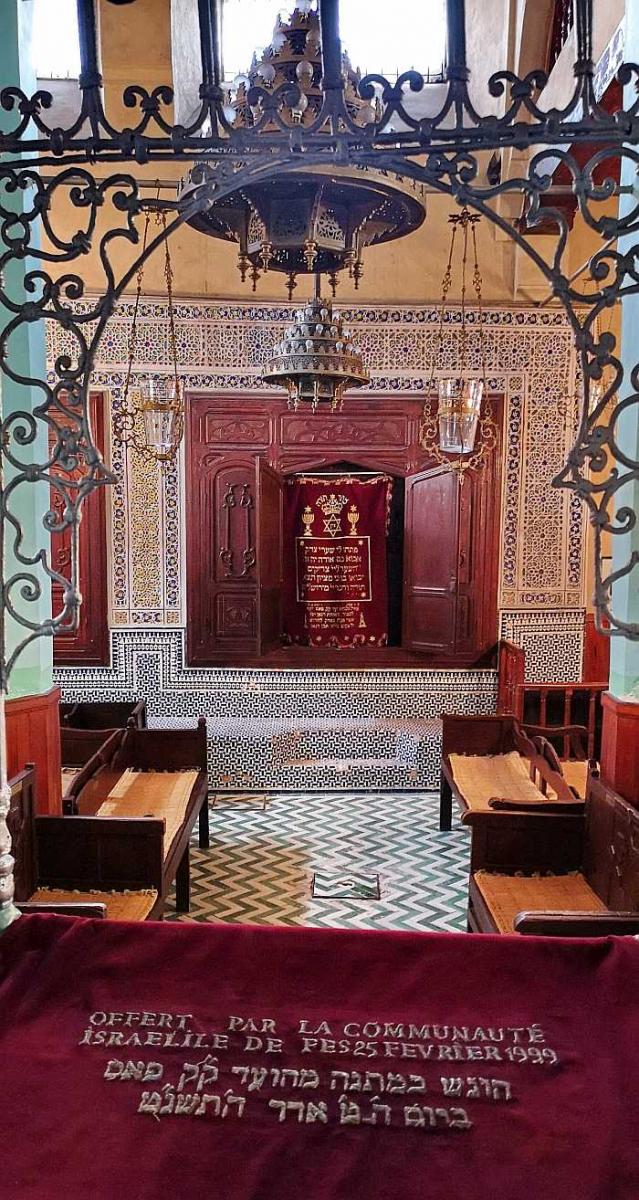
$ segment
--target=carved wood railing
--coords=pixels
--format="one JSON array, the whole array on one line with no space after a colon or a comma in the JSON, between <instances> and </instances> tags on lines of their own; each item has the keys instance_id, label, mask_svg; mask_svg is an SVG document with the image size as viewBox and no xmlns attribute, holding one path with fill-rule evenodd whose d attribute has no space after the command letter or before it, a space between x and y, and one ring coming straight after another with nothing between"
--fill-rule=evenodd
<instances>
[{"instance_id":1,"label":"carved wood railing","mask_svg":"<svg viewBox=\"0 0 639 1200\"><path fill-rule=\"evenodd\" d=\"M600 758L602 717L603 713L601 699L603 692L608 689L608 681L583 681L555 683L544 683L525 681L525 650L503 639L499 644L498 675L498 713L513 713L523 723L536 726L584 726L587 730L587 758ZM561 757L568 759L571 755L570 737L564 735Z\"/></svg>"},{"instance_id":2,"label":"carved wood railing","mask_svg":"<svg viewBox=\"0 0 639 1200\"><path fill-rule=\"evenodd\" d=\"M551 72L569 36L574 24L574 15L573 0L555 0L551 31L548 51L547 72Z\"/></svg>"}]
</instances>

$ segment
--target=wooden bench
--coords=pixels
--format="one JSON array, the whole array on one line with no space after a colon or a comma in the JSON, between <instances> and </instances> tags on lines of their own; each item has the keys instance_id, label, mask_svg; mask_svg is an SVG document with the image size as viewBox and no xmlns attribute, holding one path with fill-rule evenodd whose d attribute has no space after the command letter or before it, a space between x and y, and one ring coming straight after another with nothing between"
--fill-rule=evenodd
<instances>
[{"instance_id":1,"label":"wooden bench","mask_svg":"<svg viewBox=\"0 0 639 1200\"><path fill-rule=\"evenodd\" d=\"M59 703L61 747L62 785L63 808L69 808L68 794L80 769L98 752L103 744L116 729L122 729L131 724L139 728L146 728L146 701L104 702Z\"/></svg>"},{"instance_id":2,"label":"wooden bench","mask_svg":"<svg viewBox=\"0 0 639 1200\"><path fill-rule=\"evenodd\" d=\"M105 702L98 701L69 703L60 702L59 709L61 727L110 732L116 728L123 728L132 723L139 728L146 728L146 700L141 700Z\"/></svg>"},{"instance_id":3,"label":"wooden bench","mask_svg":"<svg viewBox=\"0 0 639 1200\"><path fill-rule=\"evenodd\" d=\"M189 852L190 833L197 818L199 825L199 846L206 849L209 845L207 754L206 722L202 716L195 728L163 730L129 727L114 732L81 771L68 794L66 812L76 820L80 816L90 814L101 820L114 817L152 816L162 821L164 832L163 866L160 892L164 902L174 879L176 887L176 909L182 913L189 910L190 869ZM187 789L181 777L189 771L195 774Z\"/></svg>"},{"instance_id":4,"label":"wooden bench","mask_svg":"<svg viewBox=\"0 0 639 1200\"><path fill-rule=\"evenodd\" d=\"M24 911L56 911L78 916L103 916L124 920L143 920L161 916L162 841L163 827L161 822L147 819L140 821L91 817L69 820L65 817L35 816L35 770L29 765L10 781L11 799L7 822L12 841L16 903Z\"/></svg>"},{"instance_id":5,"label":"wooden bench","mask_svg":"<svg viewBox=\"0 0 639 1200\"><path fill-rule=\"evenodd\" d=\"M471 811L489 812L492 807L508 801L535 803L553 802L558 805L574 806L579 799L564 777L556 754L539 729L532 738L513 716L487 716L469 717L443 714L442 719L442 754L440 796L440 830L450 830L452 825L452 799L457 799L464 822Z\"/></svg>"},{"instance_id":6,"label":"wooden bench","mask_svg":"<svg viewBox=\"0 0 639 1200\"><path fill-rule=\"evenodd\" d=\"M471 814L470 823L482 832L481 842L474 846L474 860L469 883L468 927L472 932L577 935L596 936L611 932L634 932L633 921L639 931L639 812L592 774L583 813L550 815L545 812Z\"/></svg>"}]
</instances>

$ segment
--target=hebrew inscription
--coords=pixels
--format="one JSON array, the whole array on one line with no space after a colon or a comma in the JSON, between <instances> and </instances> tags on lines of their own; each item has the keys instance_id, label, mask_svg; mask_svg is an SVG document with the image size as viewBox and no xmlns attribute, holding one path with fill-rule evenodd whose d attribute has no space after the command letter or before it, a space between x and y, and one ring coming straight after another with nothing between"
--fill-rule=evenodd
<instances>
[{"instance_id":1,"label":"hebrew inscription","mask_svg":"<svg viewBox=\"0 0 639 1200\"><path fill-rule=\"evenodd\" d=\"M562 1070L560 1058L541 1023L489 1027L438 1022L349 1021L300 1017L294 1024L263 1015L230 1014L212 1028L193 1014L140 1011L96 1011L89 1014L77 1042L88 1051L105 1086L117 1086L131 1115L160 1122L182 1118L218 1122L250 1121L370 1129L382 1134L389 1126L420 1134L467 1134L488 1122L494 1105L524 1105L532 1072Z\"/></svg>"}]
</instances>

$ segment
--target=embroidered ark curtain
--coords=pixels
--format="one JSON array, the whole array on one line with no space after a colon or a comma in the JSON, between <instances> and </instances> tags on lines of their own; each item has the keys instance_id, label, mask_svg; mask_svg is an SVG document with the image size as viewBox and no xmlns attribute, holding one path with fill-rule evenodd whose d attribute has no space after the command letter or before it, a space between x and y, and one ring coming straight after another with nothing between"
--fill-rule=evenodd
<instances>
[{"instance_id":1,"label":"embroidered ark curtain","mask_svg":"<svg viewBox=\"0 0 639 1200\"><path fill-rule=\"evenodd\" d=\"M290 643L332 647L383 646L388 642L388 615L386 537L392 489L392 478L381 474L368 478L347 475L335 477L319 476L292 477L286 481L284 499L284 639Z\"/></svg>"}]
</instances>

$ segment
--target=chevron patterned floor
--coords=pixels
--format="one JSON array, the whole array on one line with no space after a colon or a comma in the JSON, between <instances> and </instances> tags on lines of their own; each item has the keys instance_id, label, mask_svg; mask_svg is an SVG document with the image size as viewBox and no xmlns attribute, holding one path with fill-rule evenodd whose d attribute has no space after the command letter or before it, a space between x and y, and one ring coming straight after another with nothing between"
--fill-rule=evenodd
<instances>
[{"instance_id":1,"label":"chevron patterned floor","mask_svg":"<svg viewBox=\"0 0 639 1200\"><path fill-rule=\"evenodd\" d=\"M463 931L465 927L469 842L467 832L457 822L449 834L438 830L438 795L414 793L372 793L276 794L269 797L265 808L262 796L224 796L210 809L211 849L199 850L195 838L191 853L191 913L177 917L170 898L165 919L427 931ZM314 872L379 874L380 899L321 899L310 895Z\"/></svg>"}]
</instances>

